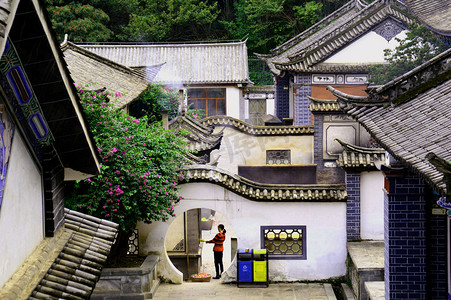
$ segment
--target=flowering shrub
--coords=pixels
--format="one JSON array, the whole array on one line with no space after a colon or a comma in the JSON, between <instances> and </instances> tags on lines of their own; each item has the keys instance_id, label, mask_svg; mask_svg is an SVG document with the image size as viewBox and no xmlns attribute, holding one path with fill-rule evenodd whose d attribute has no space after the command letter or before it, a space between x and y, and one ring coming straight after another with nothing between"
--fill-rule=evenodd
<instances>
[{"instance_id":1,"label":"flowering shrub","mask_svg":"<svg viewBox=\"0 0 451 300\"><path fill-rule=\"evenodd\" d=\"M186 151L180 135L162 128L161 123L148 124L146 117L139 119L133 118L122 111L113 109L110 104L106 103L107 98L105 94L94 92L88 92L79 87L79 93L86 117L96 143L101 163L100 174L87 180L76 182L70 196L65 202L68 207L105 219L119 223L122 231L129 232L133 231L138 221L149 223L153 221L167 220L169 216L174 216L174 207L179 201L177 180L182 174L178 171L180 166L186 163L185 159Z\"/></svg>"}]
</instances>

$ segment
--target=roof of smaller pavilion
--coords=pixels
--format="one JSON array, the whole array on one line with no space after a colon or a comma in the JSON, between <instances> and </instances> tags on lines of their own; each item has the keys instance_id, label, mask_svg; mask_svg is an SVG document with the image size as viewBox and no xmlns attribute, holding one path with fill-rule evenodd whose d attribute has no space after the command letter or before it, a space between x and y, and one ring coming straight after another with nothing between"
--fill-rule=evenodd
<instances>
[{"instance_id":1,"label":"roof of smaller pavilion","mask_svg":"<svg viewBox=\"0 0 451 300\"><path fill-rule=\"evenodd\" d=\"M339 105L337 100L329 100L313 98L314 97L306 96L310 99L309 110L313 113L324 113L341 112L341 109Z\"/></svg>"},{"instance_id":2,"label":"roof of smaller pavilion","mask_svg":"<svg viewBox=\"0 0 451 300\"><path fill-rule=\"evenodd\" d=\"M213 116L202 119L201 123L207 126L220 126L231 127L244 133L257 136L267 136L272 135L276 136L281 135L312 135L314 131L313 125L280 126L258 126L252 125L241 120L228 116L217 115L219 116Z\"/></svg>"},{"instance_id":3,"label":"roof of smaller pavilion","mask_svg":"<svg viewBox=\"0 0 451 300\"><path fill-rule=\"evenodd\" d=\"M148 86L150 82L144 77L142 72L137 71L112 61L89 51L69 41L65 41L61 46L68 68L75 83L86 88L95 90L106 89L106 92L113 94L120 93L122 96L115 98L112 102L114 107L121 108L125 106L137 98Z\"/></svg>"},{"instance_id":4,"label":"roof of smaller pavilion","mask_svg":"<svg viewBox=\"0 0 451 300\"><path fill-rule=\"evenodd\" d=\"M443 174L432 165L426 158L427 153L432 153L447 161L451 161L451 145L449 141L449 135L451 131L451 113L449 109L451 89L451 48L422 65L382 86L369 91L369 97L361 97L348 95L332 87L327 88L337 97L342 109L365 127L380 145L395 158L408 166L435 188L439 192L446 193L446 186L443 180Z\"/></svg>"},{"instance_id":5,"label":"roof of smaller pavilion","mask_svg":"<svg viewBox=\"0 0 451 300\"><path fill-rule=\"evenodd\" d=\"M414 21L408 12L406 6L400 0L377 0L370 4L360 0L352 0L347 3L308 29L272 50L270 54L257 54L258 57L266 62L273 73L279 75L284 71L309 72L364 72L369 65L362 63L351 64L329 63L322 63L329 57L373 29L386 38L391 38L404 29Z\"/></svg>"},{"instance_id":6,"label":"roof of smaller pavilion","mask_svg":"<svg viewBox=\"0 0 451 300\"><path fill-rule=\"evenodd\" d=\"M376 170L378 164L385 164L385 150L382 148L371 148L358 146L347 143L339 139L335 139L343 146L343 152L339 154L337 161L340 167L348 171L361 171Z\"/></svg>"},{"instance_id":7,"label":"roof of smaller pavilion","mask_svg":"<svg viewBox=\"0 0 451 300\"><path fill-rule=\"evenodd\" d=\"M219 147L223 135L222 131L214 133L214 126L212 126L202 123L196 119L187 115L180 115L173 119L169 123L169 128L178 132L185 131L186 133L185 139L188 145L188 149L192 151L201 152L211 150Z\"/></svg>"},{"instance_id":8,"label":"roof of smaller pavilion","mask_svg":"<svg viewBox=\"0 0 451 300\"><path fill-rule=\"evenodd\" d=\"M427 26L433 31L440 35L451 38L451 1L447 0L431 0L426 3L422 0L404 0L405 3L413 13L421 22Z\"/></svg>"},{"instance_id":9,"label":"roof of smaller pavilion","mask_svg":"<svg viewBox=\"0 0 451 300\"><path fill-rule=\"evenodd\" d=\"M147 66L162 66L153 81L169 84L236 84L238 83L247 84L251 82L249 77L248 60L246 41L240 41L238 42L213 42L195 43L165 44L80 44L79 46L83 48L122 65L132 68L144 70Z\"/></svg>"},{"instance_id":10,"label":"roof of smaller pavilion","mask_svg":"<svg viewBox=\"0 0 451 300\"><path fill-rule=\"evenodd\" d=\"M99 278L116 235L119 225L113 222L91 216L65 208L65 226L55 237L46 240L38 246L32 255L23 263L32 267L19 269L0 291L0 298L11 299L89 299Z\"/></svg>"}]
</instances>

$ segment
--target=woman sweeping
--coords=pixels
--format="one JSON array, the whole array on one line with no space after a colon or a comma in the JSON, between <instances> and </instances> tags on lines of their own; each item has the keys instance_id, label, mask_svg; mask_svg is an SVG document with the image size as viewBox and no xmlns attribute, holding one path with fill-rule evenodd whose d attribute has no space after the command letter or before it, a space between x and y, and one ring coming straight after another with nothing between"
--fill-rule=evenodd
<instances>
[{"instance_id":1,"label":"woman sweeping","mask_svg":"<svg viewBox=\"0 0 451 300\"><path fill-rule=\"evenodd\" d=\"M221 275L224 270L223 265L223 251L224 249L223 244L225 240L225 235L226 231L223 224L219 224L218 227L218 234L211 240L205 242L208 243L213 243L215 244L213 248L214 256L215 267L216 271L216 276L212 278L214 279L220 279Z\"/></svg>"}]
</instances>

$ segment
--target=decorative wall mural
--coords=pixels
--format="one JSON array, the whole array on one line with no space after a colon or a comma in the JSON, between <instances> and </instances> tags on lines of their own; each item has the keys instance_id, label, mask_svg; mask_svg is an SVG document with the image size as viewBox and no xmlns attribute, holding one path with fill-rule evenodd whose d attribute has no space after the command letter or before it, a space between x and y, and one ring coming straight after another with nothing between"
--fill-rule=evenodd
<instances>
[{"instance_id":1,"label":"decorative wall mural","mask_svg":"<svg viewBox=\"0 0 451 300\"><path fill-rule=\"evenodd\" d=\"M0 210L2 203L3 195L5 187L6 180L12 143L14 132L14 125L3 104L0 104Z\"/></svg>"}]
</instances>

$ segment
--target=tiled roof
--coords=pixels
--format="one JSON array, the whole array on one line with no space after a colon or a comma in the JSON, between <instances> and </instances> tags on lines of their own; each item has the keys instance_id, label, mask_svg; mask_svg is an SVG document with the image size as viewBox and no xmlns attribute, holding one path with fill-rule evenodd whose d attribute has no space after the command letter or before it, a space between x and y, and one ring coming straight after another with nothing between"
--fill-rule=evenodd
<instances>
[{"instance_id":1,"label":"tiled roof","mask_svg":"<svg viewBox=\"0 0 451 300\"><path fill-rule=\"evenodd\" d=\"M61 230L57 231L54 237L44 239L11 278L0 290L0 299L5 300L28 299L89 299L108 255L117 231L118 224L105 220L100 219L70 210L65 209L65 225Z\"/></svg>"},{"instance_id":2,"label":"tiled roof","mask_svg":"<svg viewBox=\"0 0 451 300\"><path fill-rule=\"evenodd\" d=\"M367 98L347 95L331 87L327 88L338 97L343 110L357 120L368 130L378 143L394 157L409 166L417 173L438 190L444 193L446 189L442 174L429 162L424 157L431 152L444 159L451 162L451 145L449 141L451 130L451 111L449 110L451 89L451 49L432 60L376 90Z\"/></svg>"},{"instance_id":3,"label":"tiled roof","mask_svg":"<svg viewBox=\"0 0 451 300\"><path fill-rule=\"evenodd\" d=\"M404 0L405 3L420 21L437 33L447 36L451 36L451 2L448 0L430 0L426 3L422 0Z\"/></svg>"},{"instance_id":4,"label":"tiled roof","mask_svg":"<svg viewBox=\"0 0 451 300\"><path fill-rule=\"evenodd\" d=\"M65 209L65 231L69 233L69 238L58 256L54 261L50 268L31 294L29 299L46 299L53 298L76 299L89 299L92 292L98 279L117 232L118 224L105 220L100 219L67 209Z\"/></svg>"},{"instance_id":5,"label":"tiled roof","mask_svg":"<svg viewBox=\"0 0 451 300\"><path fill-rule=\"evenodd\" d=\"M308 135L314 133L313 125L289 126L254 126L237 119L227 116L214 116L205 118L201 121L204 125L211 126L226 126L233 127L247 134L256 135Z\"/></svg>"},{"instance_id":6,"label":"tiled roof","mask_svg":"<svg viewBox=\"0 0 451 300\"><path fill-rule=\"evenodd\" d=\"M344 72L361 72L365 65L361 65L349 66L338 64L319 66L318 64L322 62L336 52L369 31L389 18L405 27L414 20L404 11L405 7L400 1L393 1L377 0L368 6L362 1L351 1L307 30L278 47L274 49L270 55L257 55L267 63L271 70L275 74L280 74L282 70L299 71L320 71L329 72L333 70Z\"/></svg>"},{"instance_id":7,"label":"tiled roof","mask_svg":"<svg viewBox=\"0 0 451 300\"><path fill-rule=\"evenodd\" d=\"M310 99L309 110L312 112L340 112L341 110L340 106L336 100L324 100L318 99L308 96L306 96Z\"/></svg>"},{"instance_id":8,"label":"tiled roof","mask_svg":"<svg viewBox=\"0 0 451 300\"><path fill-rule=\"evenodd\" d=\"M189 149L193 151L202 151L211 150L219 145L221 141L222 136L222 132L217 133L213 133L214 127L205 124L200 122L193 118L186 115L184 116L179 116L173 119L169 124L169 128L178 131L184 130L187 131L186 140L188 144Z\"/></svg>"},{"instance_id":9,"label":"tiled roof","mask_svg":"<svg viewBox=\"0 0 451 300\"><path fill-rule=\"evenodd\" d=\"M256 201L270 201L293 202L345 202L347 199L347 193L344 185L322 184L305 185L263 184L254 182L216 167L206 166L191 166L185 167L186 173L186 179L188 183L195 182L208 182L220 185L229 190L248 199Z\"/></svg>"},{"instance_id":10,"label":"tiled roof","mask_svg":"<svg viewBox=\"0 0 451 300\"><path fill-rule=\"evenodd\" d=\"M119 92L123 95L113 102L114 107L121 108L136 99L147 87L149 83L142 75L144 74L97 55L70 42L65 42L61 47L72 78L77 85L88 86L88 89L100 89L105 87L107 92L114 93Z\"/></svg>"},{"instance_id":11,"label":"tiled roof","mask_svg":"<svg viewBox=\"0 0 451 300\"><path fill-rule=\"evenodd\" d=\"M154 80L158 82L176 84L192 84L213 83L217 84L234 83L250 83L248 67L248 60L246 42L217 43L185 44L140 44L136 45L118 44L96 45L78 45L81 47L106 58L128 67L133 68L161 65L161 69L158 73Z\"/></svg>"},{"instance_id":12,"label":"tiled roof","mask_svg":"<svg viewBox=\"0 0 451 300\"><path fill-rule=\"evenodd\" d=\"M385 150L381 148L369 148L352 145L344 142L338 139L335 139L343 146L343 152L339 154L339 156L337 161L340 167L344 168L346 170L369 170L376 169L375 162L380 163L385 163Z\"/></svg>"}]
</instances>

